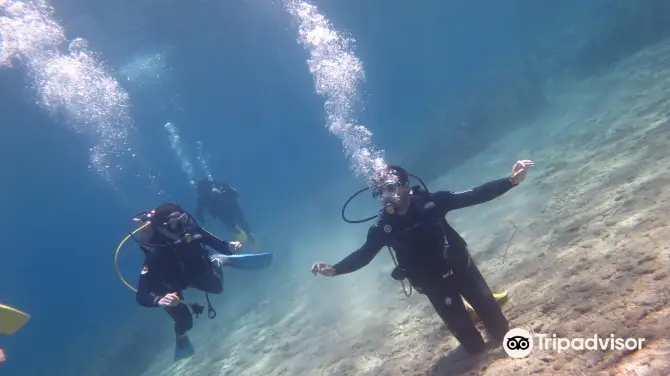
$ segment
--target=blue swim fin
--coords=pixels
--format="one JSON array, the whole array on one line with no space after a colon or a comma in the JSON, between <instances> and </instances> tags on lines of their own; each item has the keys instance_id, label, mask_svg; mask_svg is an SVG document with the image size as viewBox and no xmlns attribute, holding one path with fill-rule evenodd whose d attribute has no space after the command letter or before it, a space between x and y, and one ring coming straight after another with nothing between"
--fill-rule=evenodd
<instances>
[{"instance_id":1,"label":"blue swim fin","mask_svg":"<svg viewBox=\"0 0 670 376\"><path fill-rule=\"evenodd\" d=\"M228 266L239 269L252 270L265 269L271 265L273 258L273 254L269 253L260 253L256 254L248 254L226 255L216 255L221 258L223 262L223 266Z\"/></svg>"},{"instance_id":2,"label":"blue swim fin","mask_svg":"<svg viewBox=\"0 0 670 376\"><path fill-rule=\"evenodd\" d=\"M188 336L187 335L177 336L176 341L174 355L174 362L193 356L192 355L196 352Z\"/></svg>"}]
</instances>

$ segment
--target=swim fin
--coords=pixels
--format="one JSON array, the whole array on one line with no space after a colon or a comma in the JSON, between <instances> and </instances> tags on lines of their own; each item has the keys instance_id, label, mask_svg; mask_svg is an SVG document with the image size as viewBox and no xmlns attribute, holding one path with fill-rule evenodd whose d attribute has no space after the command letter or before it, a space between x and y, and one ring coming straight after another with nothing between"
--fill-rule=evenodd
<instances>
[{"instance_id":1,"label":"swim fin","mask_svg":"<svg viewBox=\"0 0 670 376\"><path fill-rule=\"evenodd\" d=\"M220 254L216 256L222 260L224 266L228 266L239 269L251 270L264 269L271 265L273 258L273 254L269 253L259 253L257 254L246 254L226 255Z\"/></svg>"},{"instance_id":2,"label":"swim fin","mask_svg":"<svg viewBox=\"0 0 670 376\"><path fill-rule=\"evenodd\" d=\"M174 358L175 362L192 356L195 352L195 350L188 336L189 335L180 335L182 336L177 336L175 345Z\"/></svg>"},{"instance_id":3,"label":"swim fin","mask_svg":"<svg viewBox=\"0 0 670 376\"><path fill-rule=\"evenodd\" d=\"M238 227L236 225L237 232L235 235L235 239L246 247L247 247L253 250L257 250L259 248L258 244L254 235L250 233L248 234L244 231Z\"/></svg>"},{"instance_id":4,"label":"swim fin","mask_svg":"<svg viewBox=\"0 0 670 376\"><path fill-rule=\"evenodd\" d=\"M501 307L509 300L508 291L506 290L499 293L492 293L495 299ZM464 299L463 299L466 309L470 315L471 319L476 324L481 320L471 305Z\"/></svg>"},{"instance_id":5,"label":"swim fin","mask_svg":"<svg viewBox=\"0 0 670 376\"><path fill-rule=\"evenodd\" d=\"M30 318L30 315L9 306L4 305L0 304L0 333L7 335L11 335L21 328Z\"/></svg>"},{"instance_id":6,"label":"swim fin","mask_svg":"<svg viewBox=\"0 0 670 376\"><path fill-rule=\"evenodd\" d=\"M235 240L243 244L246 243L248 237L246 233L238 227L236 225L237 232L235 235Z\"/></svg>"}]
</instances>

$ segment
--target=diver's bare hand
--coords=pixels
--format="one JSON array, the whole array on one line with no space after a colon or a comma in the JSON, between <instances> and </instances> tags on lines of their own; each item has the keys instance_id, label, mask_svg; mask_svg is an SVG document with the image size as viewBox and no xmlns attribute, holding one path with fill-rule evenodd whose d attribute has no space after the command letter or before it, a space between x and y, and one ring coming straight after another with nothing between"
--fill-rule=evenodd
<instances>
[{"instance_id":1,"label":"diver's bare hand","mask_svg":"<svg viewBox=\"0 0 670 376\"><path fill-rule=\"evenodd\" d=\"M322 262L317 262L312 265L312 267L311 271L315 276L319 274L330 277L335 275L335 270L333 266Z\"/></svg>"},{"instance_id":2,"label":"diver's bare hand","mask_svg":"<svg viewBox=\"0 0 670 376\"><path fill-rule=\"evenodd\" d=\"M161 307L174 307L178 305L180 300L178 295L176 294L178 293L169 293L160 299L158 303Z\"/></svg>"},{"instance_id":3,"label":"diver's bare hand","mask_svg":"<svg viewBox=\"0 0 670 376\"><path fill-rule=\"evenodd\" d=\"M517 185L521 183L525 179L527 170L535 165L531 160L519 160L514 164L512 174L509 179L512 184Z\"/></svg>"},{"instance_id":4,"label":"diver's bare hand","mask_svg":"<svg viewBox=\"0 0 670 376\"><path fill-rule=\"evenodd\" d=\"M232 241L230 242L229 243L229 250L233 253L237 253L241 250L242 246L242 243L237 241Z\"/></svg>"},{"instance_id":5,"label":"diver's bare hand","mask_svg":"<svg viewBox=\"0 0 670 376\"><path fill-rule=\"evenodd\" d=\"M4 364L6 360L6 356L4 350L2 349L0 349L0 366Z\"/></svg>"}]
</instances>

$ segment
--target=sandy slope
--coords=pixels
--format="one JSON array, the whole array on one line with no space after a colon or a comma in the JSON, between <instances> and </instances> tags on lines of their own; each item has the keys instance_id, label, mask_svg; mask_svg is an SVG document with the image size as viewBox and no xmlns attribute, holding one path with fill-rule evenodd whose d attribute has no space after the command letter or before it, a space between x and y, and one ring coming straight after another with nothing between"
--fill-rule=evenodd
<instances>
[{"instance_id":1,"label":"sandy slope","mask_svg":"<svg viewBox=\"0 0 670 376\"><path fill-rule=\"evenodd\" d=\"M538 164L525 184L490 204L450 214L448 219L466 237L491 287L509 288L512 299L505 311L513 327L526 327L540 333L570 338L594 335L646 338L645 348L638 352L600 351L536 352L521 360L508 358L499 346L478 357L463 354L422 296L416 295L404 300L397 284L389 278L390 262L385 254L357 275L330 280L320 279L283 297L281 305L289 313L271 318L261 310L240 318L224 344L197 343L204 351L191 361L164 368L169 362L161 360L147 375L223 375L314 376L379 375L432 376L472 374L495 375L552 375L556 374L651 375L670 374L669 246L670 154L668 144L670 137L670 44L661 45L633 57L605 76L580 83L554 99L552 109L534 124L511 135L441 181L431 184L431 189L464 189L505 174L517 158L530 157ZM519 229L503 263L502 255L512 230L511 220Z\"/></svg>"}]
</instances>

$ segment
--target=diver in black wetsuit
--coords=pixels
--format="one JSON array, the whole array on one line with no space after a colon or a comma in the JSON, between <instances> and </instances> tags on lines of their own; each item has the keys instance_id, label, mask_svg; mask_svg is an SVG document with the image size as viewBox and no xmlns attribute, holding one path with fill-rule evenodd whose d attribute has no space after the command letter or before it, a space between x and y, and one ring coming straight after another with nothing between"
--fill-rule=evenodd
<instances>
[{"instance_id":1,"label":"diver in black wetsuit","mask_svg":"<svg viewBox=\"0 0 670 376\"><path fill-rule=\"evenodd\" d=\"M534 165L531 160L517 161L510 177L492 181L468 191L455 193L447 191L441 191L430 194L418 187L410 188L408 172L398 166L389 166L390 173L387 179L376 186L372 195L379 200L386 209L381 211L376 223L369 230L364 245L335 265L320 263L312 264L313 275L337 276L353 272L368 264L384 246L390 246L396 253L398 266L392 274L393 278L400 280L407 278L418 292L426 295L438 314L468 353L477 353L485 350L484 340L474 325L461 297L465 298L472 306L493 338L501 342L509 329L509 325L493 295L470 255L465 240L447 223L445 216L449 211L484 203L502 195L520 183L525 178L526 170Z\"/></svg>"},{"instance_id":2,"label":"diver in black wetsuit","mask_svg":"<svg viewBox=\"0 0 670 376\"><path fill-rule=\"evenodd\" d=\"M223 290L223 275L221 265L224 261L211 255L207 247L225 255L230 255L238 251L241 246L240 242L229 242L221 240L195 224L186 212L179 205L167 203L160 206L150 213L151 224L141 232L140 248L146 253L137 289L136 299L139 304L146 307L163 307L175 321L174 329L176 337L175 360L190 356L194 351L186 332L193 327L192 312L183 300L182 291L191 286L207 293L220 294ZM199 315L202 311L202 306L196 311L198 307L194 306L194 314ZM210 307L210 314L215 311Z\"/></svg>"},{"instance_id":3,"label":"diver in black wetsuit","mask_svg":"<svg viewBox=\"0 0 670 376\"><path fill-rule=\"evenodd\" d=\"M235 189L229 185L222 182L215 181L211 181L207 179L202 179L196 183L197 195L197 200L196 217L200 220L204 220L204 210L207 208L214 218L220 220L229 232L239 237L240 231L244 233L244 237L251 243L255 243L255 238L246 219L243 211L237 199L239 195Z\"/></svg>"}]
</instances>

